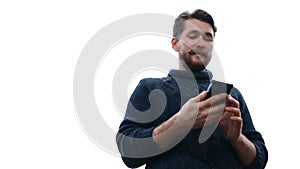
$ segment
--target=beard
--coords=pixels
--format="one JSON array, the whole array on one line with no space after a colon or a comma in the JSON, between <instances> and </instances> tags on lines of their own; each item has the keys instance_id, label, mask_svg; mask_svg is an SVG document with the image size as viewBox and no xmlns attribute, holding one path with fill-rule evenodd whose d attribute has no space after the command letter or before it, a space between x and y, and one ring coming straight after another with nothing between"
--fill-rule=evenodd
<instances>
[{"instance_id":1,"label":"beard","mask_svg":"<svg viewBox=\"0 0 300 169\"><path fill-rule=\"evenodd\" d=\"M212 54L211 53L207 54L202 52L196 52L192 50L189 51L184 53L179 53L179 56L181 60L182 61L186 64L183 64L188 67L191 71L200 71L204 70L209 63L211 59Z\"/></svg>"}]
</instances>

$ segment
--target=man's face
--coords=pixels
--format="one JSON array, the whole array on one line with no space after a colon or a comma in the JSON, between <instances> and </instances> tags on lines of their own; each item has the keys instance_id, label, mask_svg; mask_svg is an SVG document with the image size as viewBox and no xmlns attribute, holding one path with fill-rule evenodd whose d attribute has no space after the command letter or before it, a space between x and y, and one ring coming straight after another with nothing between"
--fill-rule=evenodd
<instances>
[{"instance_id":1,"label":"man's face","mask_svg":"<svg viewBox=\"0 0 300 169\"><path fill-rule=\"evenodd\" d=\"M211 59L212 55L213 47L214 33L213 29L210 25L210 24L200 21L196 19L188 19L184 24L184 29L181 35L179 40L175 39L172 40L172 45L173 49L179 53L179 56L192 71L199 70L203 70L207 66Z\"/></svg>"}]
</instances>

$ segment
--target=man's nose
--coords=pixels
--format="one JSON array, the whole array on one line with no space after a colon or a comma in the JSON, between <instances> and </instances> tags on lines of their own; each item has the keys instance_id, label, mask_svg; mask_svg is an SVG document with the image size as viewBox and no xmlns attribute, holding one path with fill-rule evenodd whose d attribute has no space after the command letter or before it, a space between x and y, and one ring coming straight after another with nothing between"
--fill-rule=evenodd
<instances>
[{"instance_id":1,"label":"man's nose","mask_svg":"<svg viewBox=\"0 0 300 169\"><path fill-rule=\"evenodd\" d=\"M205 47L205 42L203 38L203 36L199 36L197 39L196 44L196 46L201 48Z\"/></svg>"}]
</instances>

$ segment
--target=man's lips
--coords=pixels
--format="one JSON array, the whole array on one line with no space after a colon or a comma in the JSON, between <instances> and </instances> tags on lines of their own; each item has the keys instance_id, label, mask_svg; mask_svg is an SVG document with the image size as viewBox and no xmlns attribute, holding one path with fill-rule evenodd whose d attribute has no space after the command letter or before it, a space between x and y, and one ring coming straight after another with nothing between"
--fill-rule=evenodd
<instances>
[{"instance_id":1,"label":"man's lips","mask_svg":"<svg viewBox=\"0 0 300 169\"><path fill-rule=\"evenodd\" d=\"M207 56L201 53L197 52L196 52L192 50L187 53L191 56L194 55L198 55L196 56L200 57L203 56L201 57L205 57Z\"/></svg>"},{"instance_id":2,"label":"man's lips","mask_svg":"<svg viewBox=\"0 0 300 169\"><path fill-rule=\"evenodd\" d=\"M197 54L192 50L188 52L190 56L191 55Z\"/></svg>"}]
</instances>

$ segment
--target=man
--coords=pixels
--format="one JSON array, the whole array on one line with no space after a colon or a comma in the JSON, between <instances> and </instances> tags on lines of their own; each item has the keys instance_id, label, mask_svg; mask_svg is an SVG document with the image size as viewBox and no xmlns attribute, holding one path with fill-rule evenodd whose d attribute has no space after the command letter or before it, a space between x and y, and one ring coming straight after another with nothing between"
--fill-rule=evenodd
<instances>
[{"instance_id":1,"label":"man","mask_svg":"<svg viewBox=\"0 0 300 169\"><path fill-rule=\"evenodd\" d=\"M149 78L141 80L132 95L127 108L125 117L120 126L117 136L117 143L124 162L129 168L139 167L145 164L148 169L184 169L189 168L194 169L219 168L244 168L261 169L265 167L268 159L268 153L261 135L254 127L246 104L240 92L234 87L229 94L223 93L208 97L206 90L211 81L212 73L205 68L211 60L214 43L214 39L217 28L215 27L213 18L207 12L198 9L191 13L185 12L179 15L174 24L173 31L172 47L179 55L179 70L171 70L168 76L163 78ZM203 130L213 130L204 142L199 142L199 136ZM209 128L215 124L217 124L217 128ZM158 90L163 92L164 94L157 92Z\"/></svg>"}]
</instances>

